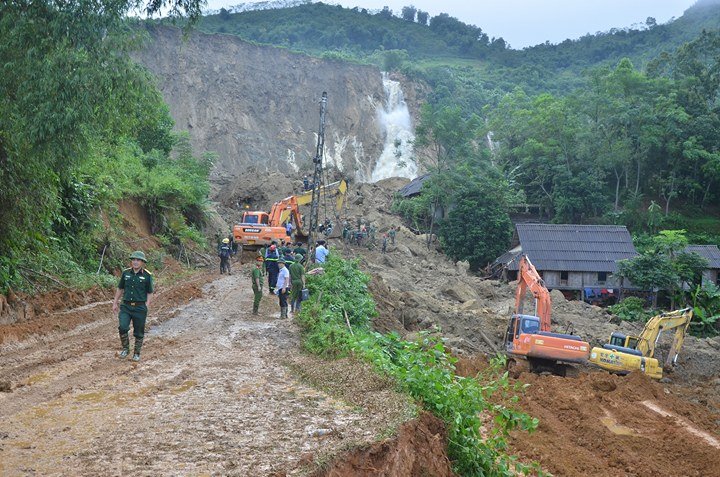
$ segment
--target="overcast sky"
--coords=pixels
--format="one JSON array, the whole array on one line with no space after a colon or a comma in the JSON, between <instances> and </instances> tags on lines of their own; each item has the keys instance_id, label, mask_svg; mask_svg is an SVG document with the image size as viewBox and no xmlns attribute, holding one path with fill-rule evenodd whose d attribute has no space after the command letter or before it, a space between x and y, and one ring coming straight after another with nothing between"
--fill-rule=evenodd
<instances>
[{"instance_id":1,"label":"overcast sky","mask_svg":"<svg viewBox=\"0 0 720 477\"><path fill-rule=\"evenodd\" d=\"M644 23L648 17L654 17L658 23L665 23L673 17L679 17L696 0L415 0L352 0L348 1L326 0L325 3L340 4L346 7L377 9L387 6L398 15L403 7L411 5L434 16L440 13L446 13L468 24L476 25L491 37L503 37L512 47L517 49L545 42L558 43L568 38L574 39L589 33L630 26L637 23ZM217 9L248 2L234 0L208 0L208 9Z\"/></svg>"}]
</instances>

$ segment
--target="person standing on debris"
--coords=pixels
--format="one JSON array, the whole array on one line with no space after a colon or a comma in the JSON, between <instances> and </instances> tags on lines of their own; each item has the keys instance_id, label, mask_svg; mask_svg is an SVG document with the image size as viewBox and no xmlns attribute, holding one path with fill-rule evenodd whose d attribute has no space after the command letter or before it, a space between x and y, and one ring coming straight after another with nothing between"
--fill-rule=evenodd
<instances>
[{"instance_id":1,"label":"person standing on debris","mask_svg":"<svg viewBox=\"0 0 720 477\"><path fill-rule=\"evenodd\" d=\"M286 231L286 235L289 237L292 237L292 232L294 227L291 220L288 220L286 223L285 227Z\"/></svg>"},{"instance_id":2,"label":"person standing on debris","mask_svg":"<svg viewBox=\"0 0 720 477\"><path fill-rule=\"evenodd\" d=\"M382 252L383 254L386 253L387 246L388 240L388 236L387 234L383 234L382 245Z\"/></svg>"},{"instance_id":3,"label":"person standing on debris","mask_svg":"<svg viewBox=\"0 0 720 477\"><path fill-rule=\"evenodd\" d=\"M259 307L262 297L262 275L263 257L256 257L255 267L252 271L251 277L252 281L252 288L254 295L253 304L253 308L252 315L258 315L259 311Z\"/></svg>"},{"instance_id":4,"label":"person standing on debris","mask_svg":"<svg viewBox=\"0 0 720 477\"><path fill-rule=\"evenodd\" d=\"M310 190L310 186L308 177L309 176L305 175L303 177L303 190L306 191Z\"/></svg>"},{"instance_id":5,"label":"person standing on debris","mask_svg":"<svg viewBox=\"0 0 720 477\"><path fill-rule=\"evenodd\" d=\"M233 256L237 254L238 248L238 246L234 239L234 236L231 232L228 237L229 242L231 250Z\"/></svg>"},{"instance_id":6,"label":"person standing on debris","mask_svg":"<svg viewBox=\"0 0 720 477\"><path fill-rule=\"evenodd\" d=\"M293 264L289 268L291 283L291 313L299 312L301 307L302 290L305 285L305 271L301 263L304 257L300 254L296 254L294 258L295 260Z\"/></svg>"},{"instance_id":7,"label":"person standing on debris","mask_svg":"<svg viewBox=\"0 0 720 477\"><path fill-rule=\"evenodd\" d=\"M274 292L276 283L278 278L279 269L278 264L278 260L280 259L280 255L278 251L275 242L273 242L268 249L264 258L265 266L266 271L268 276L268 281L270 293Z\"/></svg>"},{"instance_id":8,"label":"person standing on debris","mask_svg":"<svg viewBox=\"0 0 720 477\"><path fill-rule=\"evenodd\" d=\"M315 262L321 264L325 264L326 260L329 253L328 249L325 246L325 241L320 239L317 243L315 251Z\"/></svg>"},{"instance_id":9,"label":"person standing on debris","mask_svg":"<svg viewBox=\"0 0 720 477\"><path fill-rule=\"evenodd\" d=\"M289 291L291 286L291 282L289 270L286 268L284 259L280 258L278 261L279 270L275 287L275 293L279 296L280 311L280 318L283 319L287 318L287 311L288 305L287 300Z\"/></svg>"},{"instance_id":10,"label":"person standing on debris","mask_svg":"<svg viewBox=\"0 0 720 477\"><path fill-rule=\"evenodd\" d=\"M389 237L392 244L393 245L395 245L396 231L396 230L394 226L390 228L389 233Z\"/></svg>"},{"instance_id":11,"label":"person standing on debris","mask_svg":"<svg viewBox=\"0 0 720 477\"><path fill-rule=\"evenodd\" d=\"M230 258L232 254L232 249L228 238L224 238L222 241L222 244L219 249L218 255L220 258L220 273L224 274L226 270L228 274L231 275L230 264Z\"/></svg>"},{"instance_id":12,"label":"person standing on debris","mask_svg":"<svg viewBox=\"0 0 720 477\"><path fill-rule=\"evenodd\" d=\"M131 267L123 270L115 295L112 307L113 313L118 313L119 324L118 328L122 347L119 357L123 359L129 355L129 332L131 321L133 328L133 335L135 339L133 356L132 361L140 361L140 354L144 338L144 332L148 308L152 301L154 290L153 275L145 269L147 260L143 251L135 251L130 255ZM119 305L119 300L122 295L122 304Z\"/></svg>"}]
</instances>

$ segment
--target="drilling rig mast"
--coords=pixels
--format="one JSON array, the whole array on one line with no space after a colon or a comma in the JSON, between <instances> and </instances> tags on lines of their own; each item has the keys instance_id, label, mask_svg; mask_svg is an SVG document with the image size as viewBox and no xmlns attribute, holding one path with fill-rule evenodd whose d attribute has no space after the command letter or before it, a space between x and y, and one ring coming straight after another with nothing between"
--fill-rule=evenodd
<instances>
[{"instance_id":1,"label":"drilling rig mast","mask_svg":"<svg viewBox=\"0 0 720 477\"><path fill-rule=\"evenodd\" d=\"M323 175L324 138L325 132L325 117L327 102L327 92L323 92L320 101L320 118L317 142L316 153L313 159L314 166L313 189L309 224L308 247L308 251L314 247L319 225L319 212L321 196L324 184ZM311 263L309 259L305 263L307 264Z\"/></svg>"}]
</instances>

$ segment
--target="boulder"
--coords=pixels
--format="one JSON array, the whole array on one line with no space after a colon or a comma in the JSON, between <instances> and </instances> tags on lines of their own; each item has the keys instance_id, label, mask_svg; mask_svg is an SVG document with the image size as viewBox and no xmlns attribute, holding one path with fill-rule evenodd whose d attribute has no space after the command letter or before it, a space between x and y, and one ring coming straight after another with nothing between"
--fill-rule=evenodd
<instances>
[{"instance_id":1,"label":"boulder","mask_svg":"<svg viewBox=\"0 0 720 477\"><path fill-rule=\"evenodd\" d=\"M474 288L468 284L461 281L455 281L455 282L445 286L441 290L442 294L454 300L464 303L468 301L477 299L477 294Z\"/></svg>"}]
</instances>

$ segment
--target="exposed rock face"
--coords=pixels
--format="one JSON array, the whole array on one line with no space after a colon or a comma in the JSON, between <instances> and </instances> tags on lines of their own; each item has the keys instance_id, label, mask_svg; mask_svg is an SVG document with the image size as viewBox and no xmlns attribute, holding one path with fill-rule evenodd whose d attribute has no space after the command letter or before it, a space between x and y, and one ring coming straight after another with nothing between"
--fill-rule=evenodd
<instances>
[{"instance_id":1,"label":"exposed rock face","mask_svg":"<svg viewBox=\"0 0 720 477\"><path fill-rule=\"evenodd\" d=\"M214 197L222 196L223 187L252 167L259 171L276 171L294 176L312 172L319 125L319 99L323 90L328 92L325 132L325 159L328 166L336 166L348 178L368 178L383 147L383 139L375 108L385 101L381 73L377 68L314 58L273 47L251 45L232 35L210 35L194 32L184 41L180 30L168 27L153 27L148 30L152 41L135 57L159 78L159 86L179 130L189 131L194 149L199 152L214 151L219 155L211 176Z\"/></svg>"}]
</instances>

